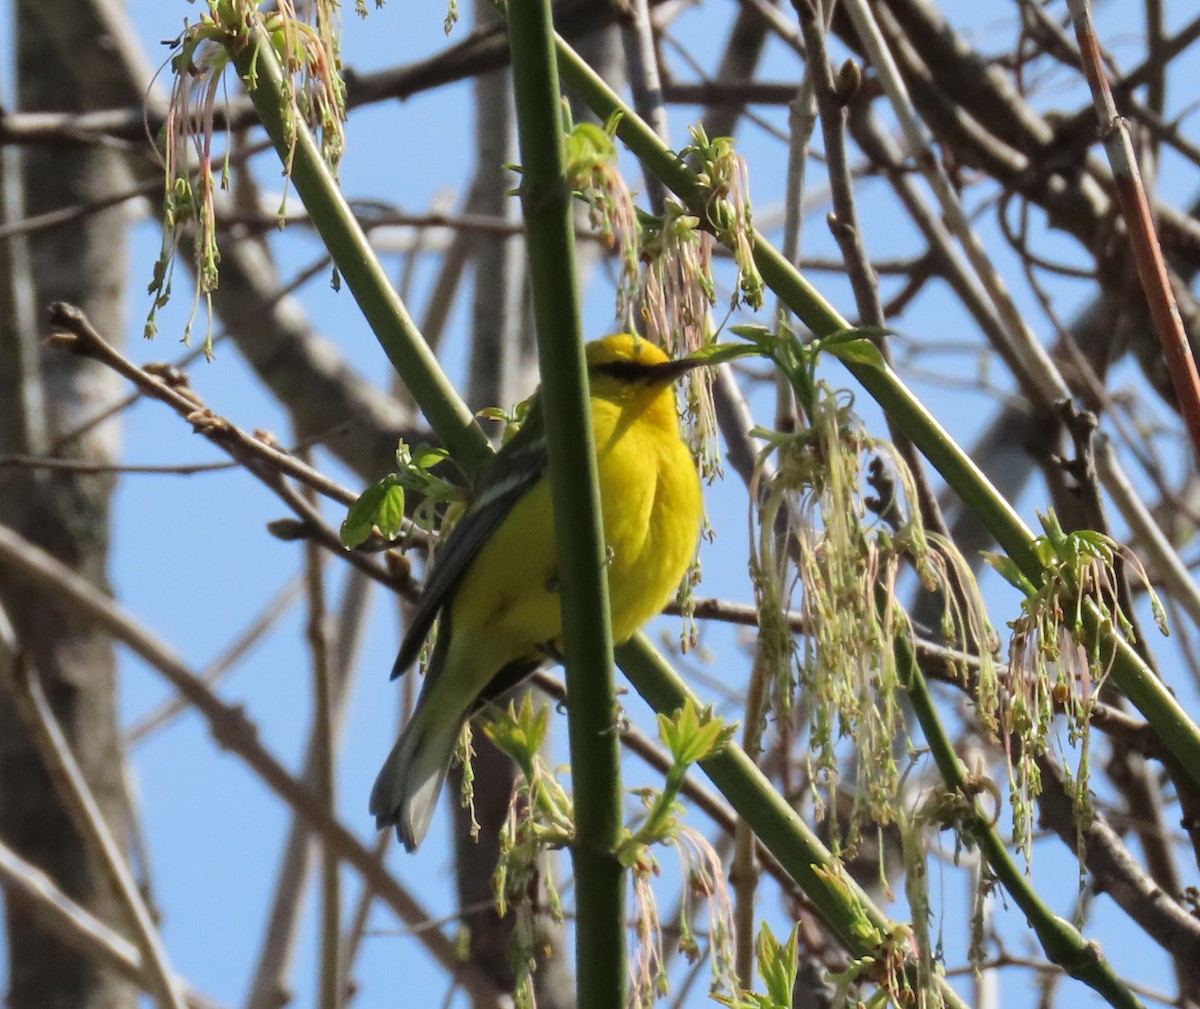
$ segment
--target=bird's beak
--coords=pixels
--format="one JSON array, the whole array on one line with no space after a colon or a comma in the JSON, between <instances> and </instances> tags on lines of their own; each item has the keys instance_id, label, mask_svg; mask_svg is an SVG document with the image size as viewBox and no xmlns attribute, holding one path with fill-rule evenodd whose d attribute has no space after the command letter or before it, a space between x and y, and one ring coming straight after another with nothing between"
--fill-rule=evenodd
<instances>
[{"instance_id":1,"label":"bird's beak","mask_svg":"<svg viewBox=\"0 0 1200 1009\"><path fill-rule=\"evenodd\" d=\"M697 368L702 367L710 363L707 357L690 356L655 365L651 374L651 381L658 383L673 382L684 374Z\"/></svg>"}]
</instances>

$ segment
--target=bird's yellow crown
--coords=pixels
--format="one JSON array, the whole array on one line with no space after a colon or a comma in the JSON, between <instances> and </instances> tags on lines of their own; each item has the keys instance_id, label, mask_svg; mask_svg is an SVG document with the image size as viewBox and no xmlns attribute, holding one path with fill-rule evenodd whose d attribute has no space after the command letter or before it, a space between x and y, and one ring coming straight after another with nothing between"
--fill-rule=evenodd
<instances>
[{"instance_id":1,"label":"bird's yellow crown","mask_svg":"<svg viewBox=\"0 0 1200 1009\"><path fill-rule=\"evenodd\" d=\"M666 363L670 360L665 353L655 345L633 334L619 332L588 343L585 349L588 369L601 369L606 365L625 362L652 367Z\"/></svg>"}]
</instances>

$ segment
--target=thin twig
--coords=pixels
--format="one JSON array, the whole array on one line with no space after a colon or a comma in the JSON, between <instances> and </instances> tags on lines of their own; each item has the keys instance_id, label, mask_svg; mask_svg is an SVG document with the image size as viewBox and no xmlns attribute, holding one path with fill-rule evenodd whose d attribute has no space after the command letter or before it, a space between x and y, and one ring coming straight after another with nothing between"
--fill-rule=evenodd
<instances>
[{"instance_id":1,"label":"thin twig","mask_svg":"<svg viewBox=\"0 0 1200 1009\"><path fill-rule=\"evenodd\" d=\"M191 422L197 431L245 464L248 458L267 463L274 469L310 487L318 493L346 505L353 502L357 495L304 464L293 456L262 439L250 437L226 420L209 411L181 377L175 374L163 377L137 366L122 355L93 328L81 310L65 303L56 303L49 308L48 320L52 330L49 342L95 359L127 379L147 395L166 404Z\"/></svg>"},{"instance_id":2,"label":"thin twig","mask_svg":"<svg viewBox=\"0 0 1200 1009\"><path fill-rule=\"evenodd\" d=\"M152 982L153 991L162 1009L186 1009L186 998L182 984L172 967L154 921L144 902L123 855L74 757L28 656L17 654L7 678L18 710L39 751L54 786L91 854L97 861L128 915Z\"/></svg>"},{"instance_id":3,"label":"thin twig","mask_svg":"<svg viewBox=\"0 0 1200 1009\"><path fill-rule=\"evenodd\" d=\"M159 465L104 463L68 458L12 454L0 456L0 470L48 470L83 475L112 474L128 475L139 474L184 476L223 471L238 467L236 462L181 464L163 464Z\"/></svg>"},{"instance_id":4,"label":"thin twig","mask_svg":"<svg viewBox=\"0 0 1200 1009\"><path fill-rule=\"evenodd\" d=\"M288 977L300 929L302 902L311 874L313 849L310 831L301 817L294 813L283 846L267 923L246 1003L247 1009L280 1009L291 1001ZM337 747L345 728L345 717L352 677L367 611L370 583L360 572L350 572L338 612L336 636L330 651L333 676L332 717L333 747ZM317 788L317 721L315 717L307 745L303 779L309 787ZM338 989L344 999L349 990L345 979L350 965L343 960ZM375 894L370 887L363 887L361 900L372 901Z\"/></svg>"},{"instance_id":5,"label":"thin twig","mask_svg":"<svg viewBox=\"0 0 1200 1009\"><path fill-rule=\"evenodd\" d=\"M1114 175L1114 179L1134 258L1154 326L1195 452L1200 456L1200 378L1174 297L1128 129L1117 111L1102 59L1092 20L1089 0L1068 0L1083 61L1083 68L1093 95L1102 138Z\"/></svg>"},{"instance_id":6,"label":"thin twig","mask_svg":"<svg viewBox=\"0 0 1200 1009\"><path fill-rule=\"evenodd\" d=\"M820 116L834 210L829 220L830 229L842 253L861 323L882 329L887 323L878 293L878 279L872 269L859 222L846 149L845 132L846 106L849 96L839 94L838 86L833 77L826 45L826 26L815 0L797 0L796 6L804 39L810 55L809 68L814 84L814 92ZM887 422L892 441L910 472L916 492L917 504L923 524L930 531L948 537L948 531L922 459L912 442L889 416ZM888 340L882 336L877 342L886 361L892 363Z\"/></svg>"},{"instance_id":7,"label":"thin twig","mask_svg":"<svg viewBox=\"0 0 1200 1009\"><path fill-rule=\"evenodd\" d=\"M104 340L78 308L60 302L50 307L50 325L56 329L50 340L74 352L87 355L122 375L151 397L165 403L191 424L195 431L226 452L288 503L302 521L298 527L288 527L287 534L297 538L309 536L380 583L402 593L413 593L413 588L406 572L394 575L359 551L345 551L338 536L321 518L319 514L282 479L287 476L318 493L348 506L357 496L282 449L268 442L265 436L253 437L205 407L199 397L175 376L167 379L135 365Z\"/></svg>"},{"instance_id":8,"label":"thin twig","mask_svg":"<svg viewBox=\"0 0 1200 1009\"><path fill-rule=\"evenodd\" d=\"M350 916L349 924L343 933L340 958L343 970L342 991L350 992L352 984L352 972L365 935L375 896L369 889L364 888ZM376 840L373 850L374 857L383 862L395 836L393 831L382 831ZM416 930L411 928L406 932L410 933ZM462 913L467 913L468 909L462 909ZM494 902L489 902L489 906L494 906Z\"/></svg>"},{"instance_id":9,"label":"thin twig","mask_svg":"<svg viewBox=\"0 0 1200 1009\"><path fill-rule=\"evenodd\" d=\"M95 962L107 966L148 993L154 993L156 983L148 970L142 953L136 946L65 894L44 872L24 860L0 840L0 885L9 900L32 910L42 925L59 939ZM220 1009L214 1001L183 984L183 992L187 1009Z\"/></svg>"},{"instance_id":10,"label":"thin twig","mask_svg":"<svg viewBox=\"0 0 1200 1009\"><path fill-rule=\"evenodd\" d=\"M1034 391L1043 402L1052 403L1070 396L1043 348L1027 325L974 228L940 158L933 151L926 129L917 114L902 78L870 6L865 0L846 0L845 6L899 122L907 144L917 166L935 193L948 227L958 240L1003 323L1007 344L1013 357L1013 370L1023 389ZM881 7L880 17L889 13Z\"/></svg>"},{"instance_id":11,"label":"thin twig","mask_svg":"<svg viewBox=\"0 0 1200 1009\"><path fill-rule=\"evenodd\" d=\"M396 99L404 99L506 65L509 51L502 26L480 28L427 58L373 72L356 72L351 68L344 69L347 111ZM141 142L156 135L166 124L167 107L163 101L152 101L147 104L86 112L25 112L0 114L0 145L98 145L113 137ZM621 13L615 8L585 0L567 0L557 5L556 20L562 30L594 31L614 22ZM205 126L212 131L240 130L259 125L253 102L244 96L230 99L213 109Z\"/></svg>"},{"instance_id":12,"label":"thin twig","mask_svg":"<svg viewBox=\"0 0 1200 1009\"><path fill-rule=\"evenodd\" d=\"M1079 823L1078 801L1073 794L1077 786L1050 750L1036 758L1045 785L1040 802L1042 824L1054 831L1071 850L1077 851L1091 874L1097 892L1107 892L1114 901L1151 939L1165 950L1180 967L1182 977L1189 988L1195 984L1196 951L1200 943L1200 923L1180 902L1177 895L1168 893L1133 856L1109 821L1096 810L1082 827Z\"/></svg>"},{"instance_id":13,"label":"thin twig","mask_svg":"<svg viewBox=\"0 0 1200 1009\"><path fill-rule=\"evenodd\" d=\"M756 857L754 833L745 817L738 817L734 834L734 852L729 874L734 896L734 912L735 970L739 985L747 991L753 991L755 955L755 897L760 873ZM748 757L758 765L762 747L762 737L768 703L767 698L767 683L779 674L761 647L756 647L746 695L742 745Z\"/></svg>"},{"instance_id":14,"label":"thin twig","mask_svg":"<svg viewBox=\"0 0 1200 1009\"><path fill-rule=\"evenodd\" d=\"M1064 976L1065 972L1062 967L1046 960L1003 953L976 964L969 964L962 967L948 968L944 972L947 978L962 977L979 971L990 972L1003 968L1019 968L1047 975ZM1128 986L1130 990L1144 997L1167 1006L1178 1006L1178 999L1158 989L1145 985L1129 982Z\"/></svg>"},{"instance_id":15,"label":"thin twig","mask_svg":"<svg viewBox=\"0 0 1200 1009\"><path fill-rule=\"evenodd\" d=\"M336 796L333 712L334 704L330 647L327 631L326 593L321 550L311 538L305 545L305 580L308 608L306 633L312 658L314 709L312 742L314 790L332 817L336 809ZM322 848L320 931L321 939L318 991L320 1009L338 1009L342 1001L342 993L339 988L342 972L339 964L341 892L338 857L327 846ZM310 488L305 488L302 493L309 508L317 509L316 495ZM306 452L304 462L311 465L311 459Z\"/></svg>"},{"instance_id":16,"label":"thin twig","mask_svg":"<svg viewBox=\"0 0 1200 1009\"><path fill-rule=\"evenodd\" d=\"M660 75L648 0L630 0L632 19L622 30L626 59L626 66L634 104L638 112L665 142L669 142L669 132L664 101L665 95ZM652 211L656 216L664 213L665 189L661 181L650 170L643 170L646 195Z\"/></svg>"},{"instance_id":17,"label":"thin twig","mask_svg":"<svg viewBox=\"0 0 1200 1009\"><path fill-rule=\"evenodd\" d=\"M217 744L241 758L255 772L259 779L300 817L308 828L358 872L365 882L405 922L416 925L429 917L421 905L347 828L316 800L311 790L293 776L260 742L256 726L239 706L230 705L213 693L171 650L89 582L8 529L0 525L0 565L21 582L50 595L81 617L96 622L162 674L206 720ZM461 962L455 944L438 930L422 933L422 942L440 965L485 1005L496 1005L499 997L493 982L470 964Z\"/></svg>"}]
</instances>

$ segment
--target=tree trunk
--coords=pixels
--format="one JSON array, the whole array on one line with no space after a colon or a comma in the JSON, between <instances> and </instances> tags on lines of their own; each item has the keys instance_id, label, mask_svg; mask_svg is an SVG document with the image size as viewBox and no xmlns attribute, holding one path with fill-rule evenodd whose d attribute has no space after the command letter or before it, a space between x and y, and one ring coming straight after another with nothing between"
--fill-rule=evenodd
<instances>
[{"instance_id":1,"label":"tree trunk","mask_svg":"<svg viewBox=\"0 0 1200 1009\"><path fill-rule=\"evenodd\" d=\"M60 439L117 397L121 386L114 375L88 360L40 346L43 312L49 301L64 300L79 304L108 339L119 340L124 330L123 291L126 269L126 212L121 207L16 240L7 251L0 309L0 452L61 455L101 463L114 461L118 442L113 421L60 446ZM19 646L31 657L105 817L117 836L124 836L129 810L122 777L122 754L116 725L114 656L108 637L54 604L0 578L0 600L15 627ZM128 931L113 896L94 869L9 701L0 697L0 837L25 858L42 868L71 896L107 922ZM13 470L0 479L0 520L105 589L112 476ZM6 918L10 966L8 1005L15 1009L86 1007L90 1009L134 1009L135 989L112 973L103 971L40 928L20 904L8 904ZM5 163L6 210L31 215L88 201L120 189L125 174L118 154L100 149L46 147L25 149L16 172L13 159ZM95 107L104 90L76 77L97 66L64 59L60 40L47 33L32 5L17 13L17 106L23 110L83 110ZM60 4L55 17L86 30L87 18L65 9ZM85 48L96 52L104 40L92 37Z\"/></svg>"}]
</instances>

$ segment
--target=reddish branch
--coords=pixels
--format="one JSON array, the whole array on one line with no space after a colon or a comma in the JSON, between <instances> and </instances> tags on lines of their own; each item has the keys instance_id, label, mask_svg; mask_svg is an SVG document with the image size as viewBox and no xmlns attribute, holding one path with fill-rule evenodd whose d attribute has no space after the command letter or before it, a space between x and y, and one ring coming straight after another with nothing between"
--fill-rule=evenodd
<instances>
[{"instance_id":1,"label":"reddish branch","mask_svg":"<svg viewBox=\"0 0 1200 1009\"><path fill-rule=\"evenodd\" d=\"M1130 239L1132 251L1156 333L1169 367L1169 372L1194 449L1200 456L1200 379L1176 303L1127 126L1117 111L1094 30L1088 0L1068 0L1082 57L1083 69L1093 94L1103 140L1114 174L1115 186Z\"/></svg>"}]
</instances>

